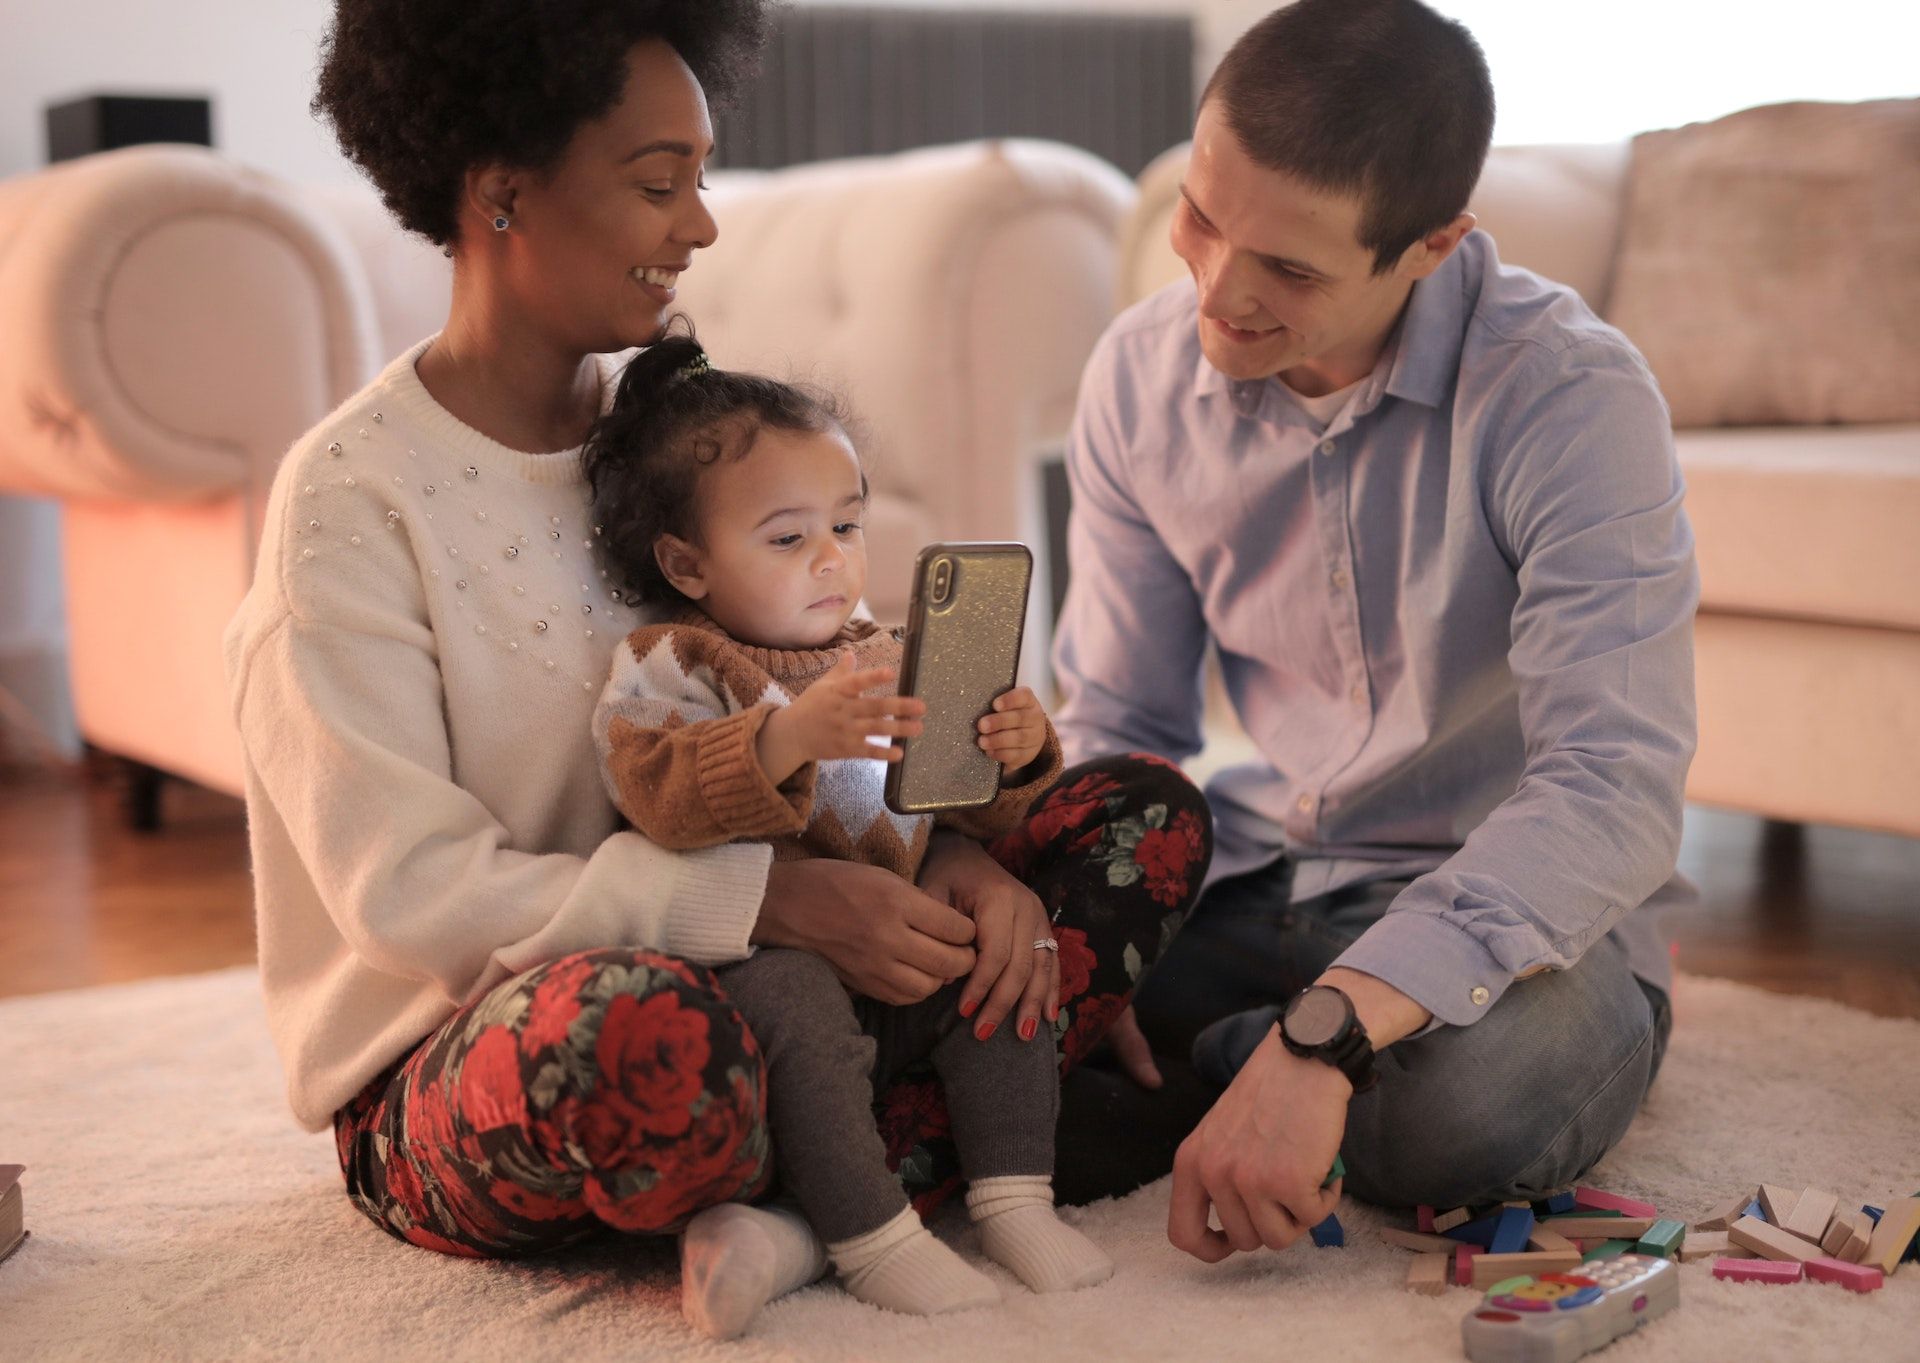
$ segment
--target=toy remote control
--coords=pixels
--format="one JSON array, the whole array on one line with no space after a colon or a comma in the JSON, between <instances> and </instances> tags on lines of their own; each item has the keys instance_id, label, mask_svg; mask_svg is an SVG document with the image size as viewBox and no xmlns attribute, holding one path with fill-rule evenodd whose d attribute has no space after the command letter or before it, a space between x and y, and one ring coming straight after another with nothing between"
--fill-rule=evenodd
<instances>
[{"instance_id":1,"label":"toy remote control","mask_svg":"<svg viewBox=\"0 0 1920 1363\"><path fill-rule=\"evenodd\" d=\"M1461 1325L1467 1356L1476 1363L1570 1363L1678 1305L1678 1271L1670 1260L1626 1252L1612 1259L1583 1264L1578 1270L1514 1278L1495 1285Z\"/></svg>"}]
</instances>

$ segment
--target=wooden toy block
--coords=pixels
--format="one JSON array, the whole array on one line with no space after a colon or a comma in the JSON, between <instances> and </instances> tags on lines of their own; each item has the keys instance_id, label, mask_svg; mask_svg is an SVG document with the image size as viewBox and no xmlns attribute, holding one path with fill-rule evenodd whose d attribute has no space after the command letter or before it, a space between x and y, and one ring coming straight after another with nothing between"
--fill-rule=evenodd
<instances>
[{"instance_id":1,"label":"wooden toy block","mask_svg":"<svg viewBox=\"0 0 1920 1363\"><path fill-rule=\"evenodd\" d=\"M1543 1202L1542 1207L1547 1214L1572 1212L1576 1209L1575 1196L1571 1190L1563 1190L1552 1195Z\"/></svg>"},{"instance_id":2,"label":"wooden toy block","mask_svg":"<svg viewBox=\"0 0 1920 1363\"><path fill-rule=\"evenodd\" d=\"M1310 1237L1317 1248L1345 1247L1344 1229L1337 1216L1332 1214L1310 1229Z\"/></svg>"},{"instance_id":3,"label":"wooden toy block","mask_svg":"<svg viewBox=\"0 0 1920 1363\"><path fill-rule=\"evenodd\" d=\"M1757 1259L1761 1257L1753 1251L1740 1246L1730 1244L1725 1254L1719 1257L1735 1259Z\"/></svg>"},{"instance_id":4,"label":"wooden toy block","mask_svg":"<svg viewBox=\"0 0 1920 1363\"><path fill-rule=\"evenodd\" d=\"M1591 1210L1617 1210L1628 1218L1643 1217L1650 1221L1658 1218L1658 1211L1653 1205L1595 1189L1582 1186L1574 1189L1575 1207Z\"/></svg>"},{"instance_id":5,"label":"wooden toy block","mask_svg":"<svg viewBox=\"0 0 1920 1363\"><path fill-rule=\"evenodd\" d=\"M1439 1235L1430 1235L1390 1228L1382 1228L1379 1233L1385 1242L1401 1248L1421 1252L1437 1252L1451 1254L1456 1247L1456 1242Z\"/></svg>"},{"instance_id":6,"label":"wooden toy block","mask_svg":"<svg viewBox=\"0 0 1920 1363\"><path fill-rule=\"evenodd\" d=\"M1725 1231L1742 1214L1754 1199L1753 1192L1747 1192L1731 1199L1716 1208L1704 1219L1694 1224L1694 1230Z\"/></svg>"},{"instance_id":7,"label":"wooden toy block","mask_svg":"<svg viewBox=\"0 0 1920 1363\"><path fill-rule=\"evenodd\" d=\"M1581 1254L1582 1262L1594 1262L1614 1258L1631 1250L1634 1242L1622 1239L1604 1241Z\"/></svg>"},{"instance_id":8,"label":"wooden toy block","mask_svg":"<svg viewBox=\"0 0 1920 1363\"><path fill-rule=\"evenodd\" d=\"M1836 1283L1853 1291L1864 1293L1879 1289L1884 1284L1884 1273L1879 1267L1852 1264L1828 1257L1821 1257L1807 1261L1805 1265L1806 1276L1813 1280Z\"/></svg>"},{"instance_id":9,"label":"wooden toy block","mask_svg":"<svg viewBox=\"0 0 1920 1363\"><path fill-rule=\"evenodd\" d=\"M1523 1200L1507 1200L1500 1204L1502 1208L1521 1208L1532 1212L1533 1206L1531 1202Z\"/></svg>"},{"instance_id":10,"label":"wooden toy block","mask_svg":"<svg viewBox=\"0 0 1920 1363\"><path fill-rule=\"evenodd\" d=\"M1479 1246L1467 1244L1457 1244L1454 1253L1454 1283L1460 1286L1471 1286L1473 1281L1472 1263L1475 1258L1483 1254L1484 1250Z\"/></svg>"},{"instance_id":11,"label":"wooden toy block","mask_svg":"<svg viewBox=\"0 0 1920 1363\"><path fill-rule=\"evenodd\" d=\"M1437 1233L1442 1233L1466 1224L1473 1219L1469 1209L1461 1207L1442 1213L1437 1213L1433 1219L1433 1230Z\"/></svg>"},{"instance_id":12,"label":"wooden toy block","mask_svg":"<svg viewBox=\"0 0 1920 1363\"><path fill-rule=\"evenodd\" d=\"M1880 1268L1885 1275L1891 1276L1920 1230L1920 1198L1908 1198L1888 1205L1872 1231L1869 1246L1860 1262Z\"/></svg>"},{"instance_id":13,"label":"wooden toy block","mask_svg":"<svg viewBox=\"0 0 1920 1363\"><path fill-rule=\"evenodd\" d=\"M1847 1243L1836 1257L1850 1263L1859 1263L1864 1261L1875 1223L1862 1212L1841 1214L1848 1223L1849 1235Z\"/></svg>"},{"instance_id":14,"label":"wooden toy block","mask_svg":"<svg viewBox=\"0 0 1920 1363\"><path fill-rule=\"evenodd\" d=\"M1838 1195L1815 1189L1810 1189L1801 1194L1782 1226L1787 1231L1813 1243L1820 1244L1838 1206Z\"/></svg>"},{"instance_id":15,"label":"wooden toy block","mask_svg":"<svg viewBox=\"0 0 1920 1363\"><path fill-rule=\"evenodd\" d=\"M1730 1243L1752 1250L1762 1258L1777 1261L1803 1262L1820 1255L1820 1249L1778 1227L1757 1219L1742 1216L1727 1233Z\"/></svg>"},{"instance_id":16,"label":"wooden toy block","mask_svg":"<svg viewBox=\"0 0 1920 1363\"><path fill-rule=\"evenodd\" d=\"M1431 1234L1435 1232L1434 1221L1434 1210L1431 1206L1421 1205L1416 1208L1417 1228L1418 1232Z\"/></svg>"},{"instance_id":17,"label":"wooden toy block","mask_svg":"<svg viewBox=\"0 0 1920 1363\"><path fill-rule=\"evenodd\" d=\"M1655 1218L1621 1217L1585 1217L1555 1218L1543 1223L1557 1233L1571 1239L1592 1238L1637 1240L1653 1226Z\"/></svg>"},{"instance_id":18,"label":"wooden toy block","mask_svg":"<svg viewBox=\"0 0 1920 1363\"><path fill-rule=\"evenodd\" d=\"M1498 1215L1488 1215L1449 1229L1443 1234L1457 1242L1471 1244L1486 1248L1490 1246L1499 1221Z\"/></svg>"},{"instance_id":19,"label":"wooden toy block","mask_svg":"<svg viewBox=\"0 0 1920 1363\"><path fill-rule=\"evenodd\" d=\"M1406 1289L1430 1296L1440 1296L1444 1294L1449 1282L1449 1255L1442 1253L1424 1253L1416 1256L1410 1263L1405 1283Z\"/></svg>"},{"instance_id":20,"label":"wooden toy block","mask_svg":"<svg viewBox=\"0 0 1920 1363\"><path fill-rule=\"evenodd\" d=\"M1534 1219L1529 1203L1508 1204L1499 1214L1494 1233L1488 1248L1491 1255L1505 1255L1525 1252Z\"/></svg>"},{"instance_id":21,"label":"wooden toy block","mask_svg":"<svg viewBox=\"0 0 1920 1363\"><path fill-rule=\"evenodd\" d=\"M1679 1257L1682 1263L1695 1262L1704 1258L1729 1257L1729 1244L1726 1231L1690 1231L1680 1246Z\"/></svg>"},{"instance_id":22,"label":"wooden toy block","mask_svg":"<svg viewBox=\"0 0 1920 1363\"><path fill-rule=\"evenodd\" d=\"M1664 1218L1656 1221L1638 1241L1635 1247L1637 1253L1666 1258L1674 1258L1687 1234L1687 1229L1684 1223L1677 1220Z\"/></svg>"},{"instance_id":23,"label":"wooden toy block","mask_svg":"<svg viewBox=\"0 0 1920 1363\"><path fill-rule=\"evenodd\" d=\"M1536 1224L1530 1232L1527 1243L1532 1248L1540 1251L1583 1252L1577 1244L1549 1227Z\"/></svg>"},{"instance_id":24,"label":"wooden toy block","mask_svg":"<svg viewBox=\"0 0 1920 1363\"><path fill-rule=\"evenodd\" d=\"M1776 1227L1784 1227L1786 1222L1799 1198L1802 1190L1786 1189L1773 1185L1761 1184L1757 1201L1761 1204L1763 1219Z\"/></svg>"},{"instance_id":25,"label":"wooden toy block","mask_svg":"<svg viewBox=\"0 0 1920 1363\"><path fill-rule=\"evenodd\" d=\"M1471 1286L1483 1290L1509 1277L1567 1271L1578 1267L1582 1260L1577 1254L1554 1252L1524 1252L1509 1254L1481 1253L1471 1263Z\"/></svg>"},{"instance_id":26,"label":"wooden toy block","mask_svg":"<svg viewBox=\"0 0 1920 1363\"><path fill-rule=\"evenodd\" d=\"M1823 1253L1829 1257L1846 1260L1845 1251L1853 1239L1853 1213L1837 1210L1820 1242Z\"/></svg>"},{"instance_id":27,"label":"wooden toy block","mask_svg":"<svg viewBox=\"0 0 1920 1363\"><path fill-rule=\"evenodd\" d=\"M1712 1272L1715 1278L1733 1281L1747 1281L1769 1283L1792 1283L1802 1281L1805 1266L1797 1261L1779 1262L1762 1259L1745 1260L1723 1258L1715 1262Z\"/></svg>"}]
</instances>

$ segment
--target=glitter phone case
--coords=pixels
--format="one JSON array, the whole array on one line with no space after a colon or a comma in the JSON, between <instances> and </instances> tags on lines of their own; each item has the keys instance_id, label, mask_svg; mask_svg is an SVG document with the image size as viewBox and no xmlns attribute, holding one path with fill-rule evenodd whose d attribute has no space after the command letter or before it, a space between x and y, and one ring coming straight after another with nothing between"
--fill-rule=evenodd
<instances>
[{"instance_id":1,"label":"glitter phone case","mask_svg":"<svg viewBox=\"0 0 1920 1363\"><path fill-rule=\"evenodd\" d=\"M885 800L893 812L907 816L990 804L999 791L1000 765L979 747L977 725L997 697L1016 684L1033 558L1023 543L934 543L921 551L916 564L899 685L900 693L925 700L928 708L921 737L902 740L903 759L888 768Z\"/></svg>"}]
</instances>

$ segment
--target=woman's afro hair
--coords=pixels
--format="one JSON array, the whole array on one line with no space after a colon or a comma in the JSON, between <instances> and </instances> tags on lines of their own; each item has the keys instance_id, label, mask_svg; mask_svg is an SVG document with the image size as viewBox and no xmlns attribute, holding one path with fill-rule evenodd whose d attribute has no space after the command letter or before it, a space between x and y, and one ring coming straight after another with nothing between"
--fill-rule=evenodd
<instances>
[{"instance_id":1,"label":"woman's afro hair","mask_svg":"<svg viewBox=\"0 0 1920 1363\"><path fill-rule=\"evenodd\" d=\"M336 0L334 21L321 46L321 68L311 110L331 123L344 153L368 175L401 225L444 247L454 242L462 177L473 166L493 164L543 170L555 163L578 128L614 108L626 80L625 58L634 45L649 39L666 40L690 67L712 101L722 101L750 75L766 36L772 4L765 0Z\"/></svg>"}]
</instances>

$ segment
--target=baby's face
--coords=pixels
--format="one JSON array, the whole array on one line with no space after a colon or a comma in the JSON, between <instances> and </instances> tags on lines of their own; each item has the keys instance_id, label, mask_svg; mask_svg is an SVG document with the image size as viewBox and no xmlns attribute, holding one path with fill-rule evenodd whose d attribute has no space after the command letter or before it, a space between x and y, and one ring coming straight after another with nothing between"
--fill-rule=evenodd
<instances>
[{"instance_id":1,"label":"baby's face","mask_svg":"<svg viewBox=\"0 0 1920 1363\"><path fill-rule=\"evenodd\" d=\"M833 640L863 596L867 569L863 524L866 508L860 462L847 437L837 429L819 433L761 429L746 457L722 461L702 473L695 504L700 526L696 586L687 592L733 637L751 645L779 648L817 648Z\"/></svg>"}]
</instances>

